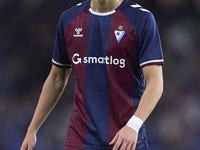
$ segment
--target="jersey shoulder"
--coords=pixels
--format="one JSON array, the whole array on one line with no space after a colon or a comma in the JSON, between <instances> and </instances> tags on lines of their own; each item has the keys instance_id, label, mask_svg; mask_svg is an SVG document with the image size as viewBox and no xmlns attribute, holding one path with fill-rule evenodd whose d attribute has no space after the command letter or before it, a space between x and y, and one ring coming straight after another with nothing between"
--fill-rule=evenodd
<instances>
[{"instance_id":1,"label":"jersey shoulder","mask_svg":"<svg viewBox=\"0 0 200 150\"><path fill-rule=\"evenodd\" d=\"M120 10L121 12L127 19L133 27L136 32L140 34L146 26L151 25L155 25L156 23L155 19L152 13L151 12L140 5L131 1L128 1L124 7Z\"/></svg>"},{"instance_id":2,"label":"jersey shoulder","mask_svg":"<svg viewBox=\"0 0 200 150\"><path fill-rule=\"evenodd\" d=\"M150 18L151 20L151 18L154 19L154 17L152 13L148 10L140 5L131 1L128 1L124 8L120 10L124 15L130 22L137 21L137 22L139 21L140 23L145 22Z\"/></svg>"},{"instance_id":3,"label":"jersey shoulder","mask_svg":"<svg viewBox=\"0 0 200 150\"><path fill-rule=\"evenodd\" d=\"M132 13L130 14L134 13L138 15L140 16L138 17L144 16L152 13L147 9L140 5L131 1L128 1L126 5L123 10L121 11L126 10L130 13Z\"/></svg>"},{"instance_id":4,"label":"jersey shoulder","mask_svg":"<svg viewBox=\"0 0 200 150\"><path fill-rule=\"evenodd\" d=\"M61 14L60 20L63 24L64 23L65 28L72 20L73 22L73 19L77 17L79 14L85 10L90 8L90 0L87 0L74 6L66 10Z\"/></svg>"}]
</instances>

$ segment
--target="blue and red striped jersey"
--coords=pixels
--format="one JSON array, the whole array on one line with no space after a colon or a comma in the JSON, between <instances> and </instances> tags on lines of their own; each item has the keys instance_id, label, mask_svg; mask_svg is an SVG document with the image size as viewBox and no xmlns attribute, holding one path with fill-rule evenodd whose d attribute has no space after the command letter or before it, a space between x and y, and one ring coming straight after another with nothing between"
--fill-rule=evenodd
<instances>
[{"instance_id":1,"label":"blue and red striped jersey","mask_svg":"<svg viewBox=\"0 0 200 150\"><path fill-rule=\"evenodd\" d=\"M154 64L163 64L163 56L159 34L156 22L151 12L145 9L139 5L128 0L124 0L117 9L106 13L98 13L93 11L90 6L90 0L87 0L63 12L58 24L57 33L52 61L53 64L60 67L73 67L76 76L75 80L76 84L75 88L74 105L67 135L66 145L77 147L84 149L102 149L100 150L113 149L108 144L119 130L125 125L137 109L140 99L145 89L145 82L141 67ZM148 148L145 125L144 123L139 131L137 148Z\"/></svg>"}]
</instances>

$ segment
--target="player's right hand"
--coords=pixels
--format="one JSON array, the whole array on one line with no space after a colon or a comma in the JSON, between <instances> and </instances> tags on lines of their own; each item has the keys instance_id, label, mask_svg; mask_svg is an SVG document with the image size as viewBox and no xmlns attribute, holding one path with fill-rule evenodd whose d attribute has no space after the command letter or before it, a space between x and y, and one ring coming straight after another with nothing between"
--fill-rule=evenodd
<instances>
[{"instance_id":1,"label":"player's right hand","mask_svg":"<svg viewBox=\"0 0 200 150\"><path fill-rule=\"evenodd\" d=\"M21 150L32 150L33 149L35 145L37 140L36 135L36 133L32 133L28 132L27 133L20 149Z\"/></svg>"}]
</instances>

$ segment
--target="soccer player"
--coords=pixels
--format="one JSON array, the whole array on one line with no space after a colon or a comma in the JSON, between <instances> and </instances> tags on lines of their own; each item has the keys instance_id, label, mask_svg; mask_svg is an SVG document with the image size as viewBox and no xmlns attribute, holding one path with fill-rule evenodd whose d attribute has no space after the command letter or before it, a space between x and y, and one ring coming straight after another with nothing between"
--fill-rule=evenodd
<instances>
[{"instance_id":1,"label":"soccer player","mask_svg":"<svg viewBox=\"0 0 200 150\"><path fill-rule=\"evenodd\" d=\"M163 57L160 39L156 23L152 13L139 5L128 0L87 0L63 12L58 24L57 33L52 61L52 68L48 77L44 84L33 118L28 128L26 136L20 150L32 150L36 142L36 133L50 112L56 104L66 85L72 68L74 69L76 78L75 77L76 84L75 88L74 105L66 139L65 150L93 150L97 149L102 150L136 150L148 149L145 125L145 121L155 107L161 96L163 91L163 80L162 73Z\"/></svg>"}]
</instances>

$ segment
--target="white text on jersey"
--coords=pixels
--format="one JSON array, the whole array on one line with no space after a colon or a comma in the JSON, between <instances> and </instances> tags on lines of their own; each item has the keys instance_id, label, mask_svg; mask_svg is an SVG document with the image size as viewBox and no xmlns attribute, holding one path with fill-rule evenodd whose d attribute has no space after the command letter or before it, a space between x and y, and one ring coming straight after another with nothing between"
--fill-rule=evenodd
<instances>
[{"instance_id":1,"label":"white text on jersey","mask_svg":"<svg viewBox=\"0 0 200 150\"><path fill-rule=\"evenodd\" d=\"M72 58L72 62L76 65L81 63L90 64L105 64L110 65L114 65L118 66L117 65L121 68L124 68L125 66L125 59L123 59L113 58L113 56L107 57L109 56L101 57L83 57L82 59L78 53L75 53Z\"/></svg>"}]
</instances>

